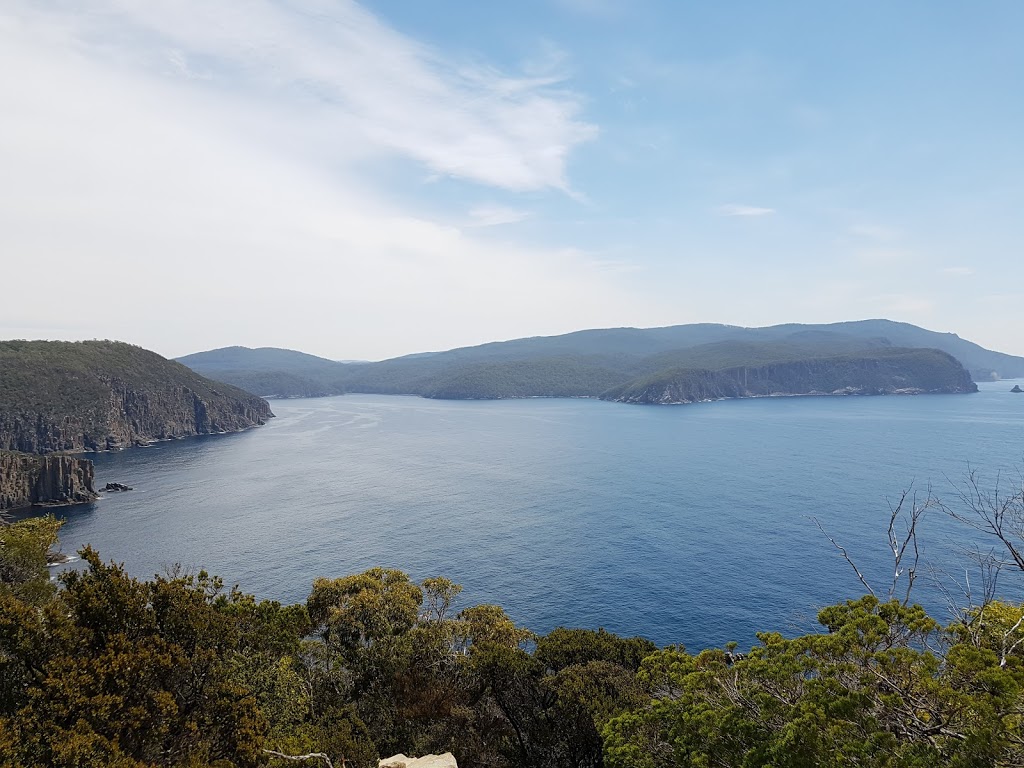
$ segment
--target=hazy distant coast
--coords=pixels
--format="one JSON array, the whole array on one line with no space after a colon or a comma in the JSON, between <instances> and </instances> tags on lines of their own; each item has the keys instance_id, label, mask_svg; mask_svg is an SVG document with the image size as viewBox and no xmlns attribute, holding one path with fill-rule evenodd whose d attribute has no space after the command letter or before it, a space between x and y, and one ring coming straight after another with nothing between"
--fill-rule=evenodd
<instances>
[{"instance_id":1,"label":"hazy distant coast","mask_svg":"<svg viewBox=\"0 0 1024 768\"><path fill-rule=\"evenodd\" d=\"M349 393L417 395L437 399L497 399L539 397L588 397L637 402L679 402L776 394L804 394L855 391L862 394L973 391L969 382L1024 376L1024 359L988 350L958 337L884 319L822 325L785 325L760 328L700 324L648 329L629 328L586 330L560 336L527 338L432 353L421 353L374 363L348 364L285 349L232 347L194 354L178 359L199 373L267 397L311 397ZM669 394L655 389L673 379L694 384L694 392L679 382ZM746 370L742 385L728 371ZM799 372L800 365L814 370Z\"/></svg>"}]
</instances>

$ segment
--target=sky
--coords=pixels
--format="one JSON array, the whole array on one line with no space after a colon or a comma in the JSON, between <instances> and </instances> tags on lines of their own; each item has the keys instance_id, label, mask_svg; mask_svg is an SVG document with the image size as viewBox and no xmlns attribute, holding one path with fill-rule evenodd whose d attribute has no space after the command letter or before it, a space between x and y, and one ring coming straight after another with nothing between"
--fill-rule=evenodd
<instances>
[{"instance_id":1,"label":"sky","mask_svg":"<svg viewBox=\"0 0 1024 768\"><path fill-rule=\"evenodd\" d=\"M921 0L694 2L687 0L522 0L518 2L291 0L3 0L0 20L0 338L122 339L171 357L228 345L287 347L335 359L371 359L586 328L717 322L747 326L884 317L962 336L996 350L1024 355L1024 2Z\"/></svg>"}]
</instances>

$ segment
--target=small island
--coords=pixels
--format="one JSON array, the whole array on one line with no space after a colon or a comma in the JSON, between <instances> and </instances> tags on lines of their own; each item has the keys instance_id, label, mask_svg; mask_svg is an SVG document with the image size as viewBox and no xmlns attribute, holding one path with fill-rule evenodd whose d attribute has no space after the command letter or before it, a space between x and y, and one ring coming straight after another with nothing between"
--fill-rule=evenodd
<instances>
[{"instance_id":1,"label":"small island","mask_svg":"<svg viewBox=\"0 0 1024 768\"><path fill-rule=\"evenodd\" d=\"M1024 393L1024 392L1019 385L1014 385L1014 387L1009 391L1012 393Z\"/></svg>"}]
</instances>

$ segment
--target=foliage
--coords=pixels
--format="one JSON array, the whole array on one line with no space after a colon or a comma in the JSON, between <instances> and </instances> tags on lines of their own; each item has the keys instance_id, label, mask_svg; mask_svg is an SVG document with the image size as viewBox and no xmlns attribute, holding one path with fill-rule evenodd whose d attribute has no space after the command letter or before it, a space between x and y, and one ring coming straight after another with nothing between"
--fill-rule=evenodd
<instances>
[{"instance_id":1,"label":"foliage","mask_svg":"<svg viewBox=\"0 0 1024 768\"><path fill-rule=\"evenodd\" d=\"M238 428L272 415L265 401L235 387L205 379L183 365L131 344L111 341L60 342L56 341L1 341L0 346L0 448L36 453L64 450L105 449L111 432L133 433L139 438L181 436L192 432L174 430L189 422L203 422L207 427Z\"/></svg>"},{"instance_id":2,"label":"foliage","mask_svg":"<svg viewBox=\"0 0 1024 768\"><path fill-rule=\"evenodd\" d=\"M60 522L51 516L25 520L15 525L5 525L0 521L0 596L7 594L31 605L41 604L52 596L53 588L49 581L48 554L57 543Z\"/></svg>"},{"instance_id":3,"label":"foliage","mask_svg":"<svg viewBox=\"0 0 1024 768\"><path fill-rule=\"evenodd\" d=\"M610 766L765 766L847 765L870 766L974 766L1019 765L1023 759L1020 705L1024 694L1024 657L1018 654L1004 667L990 644L964 642L958 627L942 628L918 607L866 597L822 610L818 620L829 631L788 640L773 632L759 635L762 645L736 661L721 651L705 651L693 657L671 648L645 660L638 678L652 697L650 704L612 720L606 727L607 755Z\"/></svg>"},{"instance_id":4,"label":"foliage","mask_svg":"<svg viewBox=\"0 0 1024 768\"><path fill-rule=\"evenodd\" d=\"M872 594L821 610L822 632L791 638L765 631L750 652L736 655L734 646L697 653L595 630L560 627L540 637L517 625L498 605L456 608L460 587L442 576L415 582L401 571L382 568L314 583L306 604L286 606L230 589L206 573L171 573L142 582L85 548L85 570L65 572L56 591L46 579L45 556L58 527L50 518L0 527L0 766L223 768L292 765L278 755L326 754L335 765L370 768L381 755L452 751L463 768L609 768L858 766L884 768L1024 765L1024 606L990 599L965 608L945 627L907 599L880 599ZM1021 551L1019 494L1015 487L1005 494L965 494L959 515L999 538L1011 553ZM916 526L910 526L904 548L895 540L896 572L917 566L898 557L916 543Z\"/></svg>"},{"instance_id":5,"label":"foliage","mask_svg":"<svg viewBox=\"0 0 1024 768\"><path fill-rule=\"evenodd\" d=\"M602 394L603 399L642 403L675 402L692 402L711 399L790 394L817 394L850 391L866 394L880 394L901 390L924 392L973 392L977 389L966 370L952 357L938 350L884 348L837 356L819 355L783 359L764 364L765 355L754 356L753 362L719 369L679 368L663 371L611 389Z\"/></svg>"}]
</instances>

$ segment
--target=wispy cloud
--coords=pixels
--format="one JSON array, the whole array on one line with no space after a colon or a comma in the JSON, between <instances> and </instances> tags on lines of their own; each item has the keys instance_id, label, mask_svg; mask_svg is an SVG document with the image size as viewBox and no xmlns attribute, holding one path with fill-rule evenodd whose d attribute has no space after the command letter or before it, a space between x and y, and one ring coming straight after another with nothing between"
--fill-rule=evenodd
<instances>
[{"instance_id":1,"label":"wispy cloud","mask_svg":"<svg viewBox=\"0 0 1024 768\"><path fill-rule=\"evenodd\" d=\"M549 63L545 75L505 73L480 63L454 60L399 33L351 0L322 1L299 13L265 0L188 1L173 3L153 3L130 0L98 0L87 13L56 13L42 22L67 31L75 48L89 57L104 57L121 67L146 67L188 79L199 77L210 81L210 92L242 92L291 104L296 110L318 110L330 122L339 142L352 142L404 155L441 174L510 190L567 189L566 160L573 147L596 136L596 127L580 119L580 99L563 86ZM25 16L43 17L26 9Z\"/></svg>"},{"instance_id":2,"label":"wispy cloud","mask_svg":"<svg viewBox=\"0 0 1024 768\"><path fill-rule=\"evenodd\" d=\"M726 204L716 208L715 211L718 215L729 217L761 217L775 214L776 210L771 208L737 204Z\"/></svg>"},{"instance_id":3,"label":"wispy cloud","mask_svg":"<svg viewBox=\"0 0 1024 768\"><path fill-rule=\"evenodd\" d=\"M97 303L85 320L76 302L59 302L46 311L50 331L26 320L37 313L37 298L25 291L0 305L0 336L120 337L172 355L228 344L297 346L331 357L367 358L608 324L609 306L626 317L643 317L653 302L640 300L583 251L517 242L451 226L454 210L430 220L414 180L427 173L462 179L460 195L482 184L512 191L568 188L564 158L594 129L579 120L577 100L550 77L500 74L485 65L446 60L349 2L319 2L320 16L295 15L287 5L233 0L164 4L100 0L81 13L72 5L10 1L0 13L0 69L33 76L0 78L0 248L19 257L4 263L4 280L13 285L31 285L45 263L49 290L63 295L108 296L115 275L119 300ZM475 210L477 223L512 222L526 212L483 203ZM521 297L527 295L539 305L524 316Z\"/></svg>"},{"instance_id":4,"label":"wispy cloud","mask_svg":"<svg viewBox=\"0 0 1024 768\"><path fill-rule=\"evenodd\" d=\"M531 216L531 212L500 205L479 205L468 211L471 221L469 226L484 227L515 223L525 220Z\"/></svg>"},{"instance_id":5,"label":"wispy cloud","mask_svg":"<svg viewBox=\"0 0 1024 768\"><path fill-rule=\"evenodd\" d=\"M969 276L975 273L974 269L964 266L951 266L940 269L940 273L950 276Z\"/></svg>"}]
</instances>

